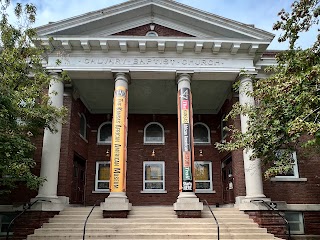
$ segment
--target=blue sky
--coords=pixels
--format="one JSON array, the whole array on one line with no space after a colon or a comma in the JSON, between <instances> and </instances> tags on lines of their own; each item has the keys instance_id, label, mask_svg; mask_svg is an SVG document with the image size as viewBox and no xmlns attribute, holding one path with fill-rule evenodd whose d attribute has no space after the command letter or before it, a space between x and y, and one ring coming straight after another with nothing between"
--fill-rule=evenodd
<instances>
[{"instance_id":1,"label":"blue sky","mask_svg":"<svg viewBox=\"0 0 320 240\"><path fill-rule=\"evenodd\" d=\"M272 31L272 25L278 18L277 13L283 8L289 11L292 0L267 0L263 1L253 0L175 0L178 2L212 13L244 23L249 24L253 24L257 27L267 31L272 32L277 35L268 49L286 49L288 44L284 43L280 44L277 41L277 36L281 33ZM46 0L29 0L37 6L37 26L60 20L100 9L127 1L125 0ZM313 28L309 32L302 35L298 44L304 48L305 48L310 46L315 40L317 33L317 29ZM22 2L28 2L28 0L22 0ZM13 0L13 2L17 2L17 0Z\"/></svg>"}]
</instances>

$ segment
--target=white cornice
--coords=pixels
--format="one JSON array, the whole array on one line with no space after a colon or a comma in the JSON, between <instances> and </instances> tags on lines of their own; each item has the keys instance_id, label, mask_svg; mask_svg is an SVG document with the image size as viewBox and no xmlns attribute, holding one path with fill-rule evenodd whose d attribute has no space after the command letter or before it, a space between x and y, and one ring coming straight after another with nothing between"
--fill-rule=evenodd
<instances>
[{"instance_id":1,"label":"white cornice","mask_svg":"<svg viewBox=\"0 0 320 240\"><path fill-rule=\"evenodd\" d=\"M213 54L217 54L220 52L228 52L235 55L239 52L242 53L246 53L254 57L260 57L260 53L265 51L269 43L268 41L241 39L217 38L211 39L213 38L167 37L136 37L120 36L98 37L68 36L56 36L52 42L49 38L43 37L36 41L39 46L40 43L45 46L52 45L51 49L63 49L67 52L78 51L83 51L88 52L92 50L108 52L109 50L120 51L124 53L128 51L136 51L140 49L140 52L154 51L157 50L160 52L173 51L174 49L178 53L188 52L193 51L198 54L205 52L210 52Z\"/></svg>"}]
</instances>

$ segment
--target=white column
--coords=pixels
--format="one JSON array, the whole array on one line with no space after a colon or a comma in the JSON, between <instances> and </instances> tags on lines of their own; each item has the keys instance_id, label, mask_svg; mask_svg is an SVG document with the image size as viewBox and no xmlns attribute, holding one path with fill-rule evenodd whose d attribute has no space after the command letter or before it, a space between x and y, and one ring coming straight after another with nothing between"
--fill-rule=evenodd
<instances>
[{"instance_id":1,"label":"white column","mask_svg":"<svg viewBox=\"0 0 320 240\"><path fill-rule=\"evenodd\" d=\"M53 133L47 129L44 130L43 147L42 152L41 167L40 176L46 179L42 186L40 186L37 198L48 198L46 199L58 198L57 195L58 175L59 169L60 152L61 142L62 125L61 122L58 122L55 127L57 131ZM63 100L64 86L62 81L57 78L59 78L58 73L53 73L48 92L50 97L49 104L60 109L63 105Z\"/></svg>"},{"instance_id":2,"label":"white column","mask_svg":"<svg viewBox=\"0 0 320 240\"><path fill-rule=\"evenodd\" d=\"M105 212L114 212L123 211L127 212L131 210L132 206L128 199L126 195L126 175L127 153L127 147L128 105L128 85L130 80L129 76L125 73L116 73L115 78L115 85L113 110L112 133L111 159L110 162L110 194L101 205L101 209ZM116 216L109 215L112 217L118 217Z\"/></svg>"},{"instance_id":3,"label":"white column","mask_svg":"<svg viewBox=\"0 0 320 240\"><path fill-rule=\"evenodd\" d=\"M250 160L253 150L251 149L243 149L244 167L245 176L246 192L246 199L263 198L267 198L263 193L263 186L261 168L261 164L260 159L257 158L253 160ZM239 101L241 105L247 105L254 106L254 98L248 95L248 93L253 91L252 79L246 76L240 80L239 97ZM248 121L249 119L247 115L240 115L241 123L241 129L242 133L246 132L248 128Z\"/></svg>"},{"instance_id":4,"label":"white column","mask_svg":"<svg viewBox=\"0 0 320 240\"><path fill-rule=\"evenodd\" d=\"M174 211L196 211L200 212L203 208L203 204L199 200L195 194L195 184L193 175L194 169L194 152L193 129L193 112L192 107L191 84L191 75L186 73L185 73L178 76L177 80L178 86L178 135L179 133L178 140L179 164L179 190L180 192L176 203L174 203Z\"/></svg>"}]
</instances>

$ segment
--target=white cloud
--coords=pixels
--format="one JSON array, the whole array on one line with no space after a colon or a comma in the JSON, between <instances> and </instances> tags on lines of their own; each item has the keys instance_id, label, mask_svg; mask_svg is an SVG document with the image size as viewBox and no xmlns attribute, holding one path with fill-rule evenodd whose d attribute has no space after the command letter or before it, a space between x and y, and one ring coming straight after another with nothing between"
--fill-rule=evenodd
<instances>
[{"instance_id":1,"label":"white cloud","mask_svg":"<svg viewBox=\"0 0 320 240\"><path fill-rule=\"evenodd\" d=\"M208 12L248 24L252 24L261 29L277 34L269 49L283 49L287 48L287 44L281 44L277 43L277 40L279 33L272 31L273 23L277 21L278 18L277 13L283 8L289 11L291 1L285 0L269 0L265 1L249 0L244 1L242 0L176 0L177 2L197 8L204 11ZM125 2L125 0L62 0L34 0L33 2L38 8L36 26L42 25L71 17L93 11L109 7L113 5ZM309 47L314 40L316 35L316 28L302 36L300 42L303 47ZM14 0L15 3L18 0ZM27 0L23 0L25 3Z\"/></svg>"}]
</instances>

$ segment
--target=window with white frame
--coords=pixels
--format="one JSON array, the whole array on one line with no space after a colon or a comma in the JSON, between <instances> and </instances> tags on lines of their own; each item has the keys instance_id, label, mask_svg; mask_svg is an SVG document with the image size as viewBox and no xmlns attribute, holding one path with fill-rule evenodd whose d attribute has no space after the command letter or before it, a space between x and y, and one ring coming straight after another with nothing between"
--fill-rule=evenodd
<instances>
[{"instance_id":1,"label":"window with white frame","mask_svg":"<svg viewBox=\"0 0 320 240\"><path fill-rule=\"evenodd\" d=\"M80 135L85 139L87 139L87 123L85 115L82 112L80 115Z\"/></svg>"},{"instance_id":2,"label":"window with white frame","mask_svg":"<svg viewBox=\"0 0 320 240\"><path fill-rule=\"evenodd\" d=\"M143 164L143 191L150 191L154 192L159 191L165 191L165 163L162 161L145 161Z\"/></svg>"},{"instance_id":3,"label":"window with white frame","mask_svg":"<svg viewBox=\"0 0 320 240\"><path fill-rule=\"evenodd\" d=\"M208 161L195 161L195 178L196 188L196 192L204 192L213 191L212 180L212 162Z\"/></svg>"},{"instance_id":4,"label":"window with white frame","mask_svg":"<svg viewBox=\"0 0 320 240\"><path fill-rule=\"evenodd\" d=\"M303 214L300 212L285 212L285 217L287 220L290 226L290 232L293 234L304 234L304 227Z\"/></svg>"},{"instance_id":5,"label":"window with white frame","mask_svg":"<svg viewBox=\"0 0 320 240\"><path fill-rule=\"evenodd\" d=\"M202 123L196 123L193 128L194 142L196 144L210 144L211 141L210 136L210 130L208 126L206 124Z\"/></svg>"},{"instance_id":6,"label":"window with white frame","mask_svg":"<svg viewBox=\"0 0 320 240\"><path fill-rule=\"evenodd\" d=\"M289 171L281 173L274 177L279 178L299 178L298 166L297 161L297 156L295 151L287 153L284 153L288 151L284 150L278 150L277 154L280 155L284 154L288 154L289 159L290 157L291 169L290 168ZM275 166L276 165L279 163L275 162Z\"/></svg>"},{"instance_id":7,"label":"window with white frame","mask_svg":"<svg viewBox=\"0 0 320 240\"><path fill-rule=\"evenodd\" d=\"M110 122L103 122L98 129L97 140L98 143L101 144L111 144L112 138L112 123Z\"/></svg>"},{"instance_id":8,"label":"window with white frame","mask_svg":"<svg viewBox=\"0 0 320 240\"><path fill-rule=\"evenodd\" d=\"M5 236L7 233L8 227L10 223L16 215L15 213L9 213L5 212L7 213L0 213L0 236ZM14 232L9 232L10 235L14 234L12 233Z\"/></svg>"},{"instance_id":9,"label":"window with white frame","mask_svg":"<svg viewBox=\"0 0 320 240\"><path fill-rule=\"evenodd\" d=\"M95 184L95 191L104 191L109 192L110 176L110 162L108 161L98 161L97 163L96 161L96 165Z\"/></svg>"},{"instance_id":10,"label":"window with white frame","mask_svg":"<svg viewBox=\"0 0 320 240\"><path fill-rule=\"evenodd\" d=\"M147 144L164 144L165 142L164 128L163 127L160 123L155 122L151 122L146 125L144 129L144 143Z\"/></svg>"}]
</instances>

